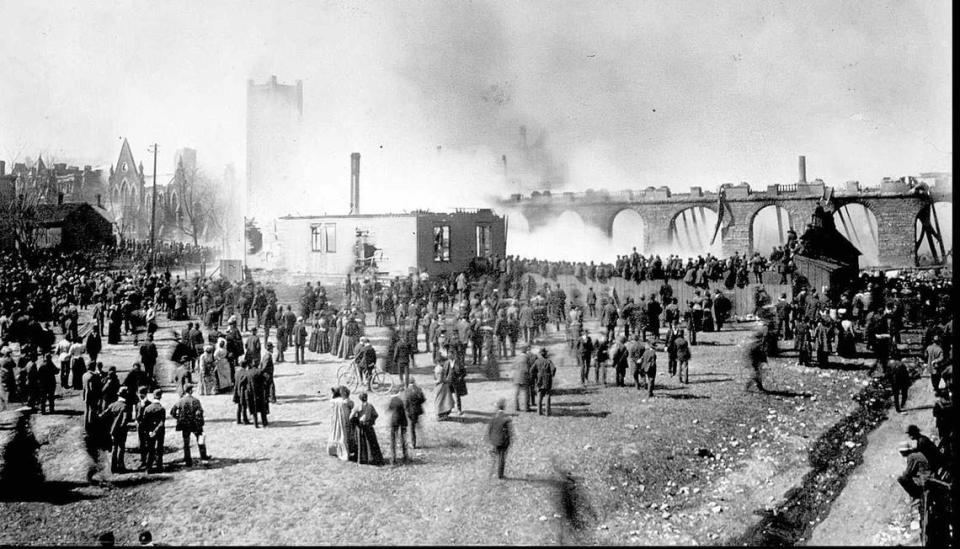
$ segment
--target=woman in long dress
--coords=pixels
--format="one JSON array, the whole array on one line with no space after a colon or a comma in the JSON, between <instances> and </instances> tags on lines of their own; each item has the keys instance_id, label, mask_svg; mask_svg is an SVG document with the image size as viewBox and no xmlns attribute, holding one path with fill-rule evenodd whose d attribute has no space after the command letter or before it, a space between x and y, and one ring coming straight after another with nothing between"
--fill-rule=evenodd
<instances>
[{"instance_id":1,"label":"woman in long dress","mask_svg":"<svg viewBox=\"0 0 960 549\"><path fill-rule=\"evenodd\" d=\"M216 366L217 382L219 391L232 389L233 381L229 364L226 339L223 337L219 337L213 354Z\"/></svg>"},{"instance_id":2,"label":"woman in long dress","mask_svg":"<svg viewBox=\"0 0 960 549\"><path fill-rule=\"evenodd\" d=\"M315 353L319 353L319 337L320 335L318 321L315 319L313 323L311 332L309 338L308 348L310 352Z\"/></svg>"},{"instance_id":3,"label":"woman in long dress","mask_svg":"<svg viewBox=\"0 0 960 549\"><path fill-rule=\"evenodd\" d=\"M448 347L444 346L440 352L440 356L435 367L434 373L436 382L436 387L435 406L437 413L438 420L443 420L447 418L451 412L455 404L452 389L453 375L454 377L453 364L448 355Z\"/></svg>"},{"instance_id":4,"label":"woman in long dress","mask_svg":"<svg viewBox=\"0 0 960 549\"><path fill-rule=\"evenodd\" d=\"M216 359L214 355L214 347L208 344L204 346L204 352L200 359L201 367L201 395L210 395L217 394L218 390L218 376Z\"/></svg>"},{"instance_id":5,"label":"woman in long dress","mask_svg":"<svg viewBox=\"0 0 960 549\"><path fill-rule=\"evenodd\" d=\"M332 420L330 433L327 443L327 450L329 455L336 457L344 461L348 460L349 454L348 435L350 410L341 394L341 387L332 388Z\"/></svg>"},{"instance_id":6,"label":"woman in long dress","mask_svg":"<svg viewBox=\"0 0 960 549\"><path fill-rule=\"evenodd\" d=\"M378 414L372 404L368 403L366 392L361 392L359 396L360 404L352 413L351 418L356 435L357 447L356 460L358 464L380 465L384 463L383 458L374 427Z\"/></svg>"}]
</instances>

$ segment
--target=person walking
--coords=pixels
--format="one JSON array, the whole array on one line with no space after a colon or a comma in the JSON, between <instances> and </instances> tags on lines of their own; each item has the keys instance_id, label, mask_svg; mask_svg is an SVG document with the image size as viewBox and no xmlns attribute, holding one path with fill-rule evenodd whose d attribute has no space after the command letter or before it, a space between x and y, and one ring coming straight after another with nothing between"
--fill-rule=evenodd
<instances>
[{"instance_id":1,"label":"person walking","mask_svg":"<svg viewBox=\"0 0 960 549\"><path fill-rule=\"evenodd\" d=\"M196 436L201 461L209 461L203 432L204 420L204 414L200 401L193 396L194 384L187 384L183 395L178 402L173 405L170 410L170 416L176 419L176 431L181 432L184 452L184 464L188 467L193 466L190 444L191 433Z\"/></svg>"},{"instance_id":2,"label":"person walking","mask_svg":"<svg viewBox=\"0 0 960 549\"><path fill-rule=\"evenodd\" d=\"M416 383L416 379L411 379L409 384L404 392L404 407L408 421L408 426L411 437L412 449L418 449L417 432L417 428L420 417L423 415L423 404L427 401L423 392Z\"/></svg>"},{"instance_id":3,"label":"person walking","mask_svg":"<svg viewBox=\"0 0 960 549\"><path fill-rule=\"evenodd\" d=\"M154 372L158 357L158 351L154 342L154 338L153 334L147 334L146 341L139 346L140 362L143 365L144 371L149 378L155 379Z\"/></svg>"},{"instance_id":4,"label":"person walking","mask_svg":"<svg viewBox=\"0 0 960 549\"><path fill-rule=\"evenodd\" d=\"M647 390L647 397L652 399L655 384L656 372L656 351L653 346L646 342L639 342L643 349L639 359L639 365Z\"/></svg>"},{"instance_id":5,"label":"person walking","mask_svg":"<svg viewBox=\"0 0 960 549\"><path fill-rule=\"evenodd\" d=\"M515 411L519 413L521 409L520 404L521 393L523 396L524 404L523 411L527 412L531 412L530 394L528 388L530 382L528 375L530 366L529 345L523 344L521 354L513 359L512 379L515 389L514 395L515 405Z\"/></svg>"},{"instance_id":6,"label":"person walking","mask_svg":"<svg viewBox=\"0 0 960 549\"><path fill-rule=\"evenodd\" d=\"M387 409L387 414L389 422L391 446L391 464L396 466L397 460L396 448L399 440L402 452L402 458L405 463L408 459L406 440L408 421L403 400L398 396L393 396L390 400Z\"/></svg>"},{"instance_id":7,"label":"person walking","mask_svg":"<svg viewBox=\"0 0 960 549\"><path fill-rule=\"evenodd\" d=\"M622 336L616 341L612 356L612 362L615 372L615 387L625 387L625 378L628 365L628 352L625 344L625 340Z\"/></svg>"},{"instance_id":8,"label":"person walking","mask_svg":"<svg viewBox=\"0 0 960 549\"><path fill-rule=\"evenodd\" d=\"M689 344L685 339L683 330L680 330L677 337L675 338L674 343L676 358L680 382L684 384L689 384L689 362L691 358L691 352Z\"/></svg>"},{"instance_id":9,"label":"person walking","mask_svg":"<svg viewBox=\"0 0 960 549\"><path fill-rule=\"evenodd\" d=\"M499 398L496 404L496 413L491 419L488 426L487 437L487 441L491 445L494 458L494 466L497 478L504 479L505 464L508 450L511 444L513 437L512 419L504 413L506 403L505 399Z\"/></svg>"},{"instance_id":10,"label":"person walking","mask_svg":"<svg viewBox=\"0 0 960 549\"><path fill-rule=\"evenodd\" d=\"M552 361L548 358L548 352L546 348L540 348L540 357L537 359L535 367L537 371L536 385L538 390L538 399L537 403L538 411L538 415L543 415L543 407L544 399L546 399L546 415L551 416L551 407L553 380L556 374L556 368Z\"/></svg>"}]
</instances>

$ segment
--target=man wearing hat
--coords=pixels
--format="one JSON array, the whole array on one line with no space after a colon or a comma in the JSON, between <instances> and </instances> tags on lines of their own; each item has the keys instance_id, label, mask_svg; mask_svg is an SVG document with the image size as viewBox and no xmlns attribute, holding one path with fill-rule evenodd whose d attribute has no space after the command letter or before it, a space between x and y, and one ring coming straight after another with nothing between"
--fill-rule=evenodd
<instances>
[{"instance_id":1,"label":"man wearing hat","mask_svg":"<svg viewBox=\"0 0 960 549\"><path fill-rule=\"evenodd\" d=\"M117 474L126 472L125 461L125 449L129 418L127 411L127 387L120 387L116 401L112 402L99 416L102 424L108 426L111 445L111 473Z\"/></svg>"},{"instance_id":2,"label":"man wearing hat","mask_svg":"<svg viewBox=\"0 0 960 549\"><path fill-rule=\"evenodd\" d=\"M193 464L190 448L190 434L196 434L201 460L208 460L203 430L204 420L203 410L199 400L193 396L194 384L187 384L183 395L178 402L171 407L170 414L176 420L176 430L181 432L183 441L184 455L184 464L189 467Z\"/></svg>"},{"instance_id":3,"label":"man wearing hat","mask_svg":"<svg viewBox=\"0 0 960 549\"><path fill-rule=\"evenodd\" d=\"M154 342L154 338L153 334L147 334L146 341L140 345L139 350L140 358L141 356L140 362L143 366L145 374L152 379L154 378L154 372L158 357L158 351Z\"/></svg>"},{"instance_id":4,"label":"man wearing hat","mask_svg":"<svg viewBox=\"0 0 960 549\"><path fill-rule=\"evenodd\" d=\"M491 445L493 453L495 457L494 465L496 473L498 479L503 479L505 466L506 455L512 441L513 435L512 421L504 412L506 405L505 399L499 398L496 404L496 413L491 419L488 426L487 439Z\"/></svg>"},{"instance_id":5,"label":"man wearing hat","mask_svg":"<svg viewBox=\"0 0 960 549\"><path fill-rule=\"evenodd\" d=\"M534 367L536 370L536 386L538 390L538 397L537 406L539 415L543 415L543 404L545 398L546 400L546 415L550 417L551 413L552 387L554 378L556 374L556 368L552 361L548 358L548 350L544 347L539 350L540 357L536 359Z\"/></svg>"},{"instance_id":6,"label":"man wearing hat","mask_svg":"<svg viewBox=\"0 0 960 549\"><path fill-rule=\"evenodd\" d=\"M143 411L141 418L141 425L147 438L147 458L144 466L147 472L160 472L163 468L163 452L164 446L166 410L161 404L162 391L158 389L153 392L153 398Z\"/></svg>"},{"instance_id":7,"label":"man wearing hat","mask_svg":"<svg viewBox=\"0 0 960 549\"><path fill-rule=\"evenodd\" d=\"M300 364L305 363L305 348L308 341L306 325L302 316L297 318L291 328L293 341L295 349L295 363Z\"/></svg>"},{"instance_id":8,"label":"man wearing hat","mask_svg":"<svg viewBox=\"0 0 960 549\"><path fill-rule=\"evenodd\" d=\"M228 360L230 368L231 384L236 384L236 369L237 365L244 353L244 346L241 333L237 327L236 316L231 316L228 321L228 329L225 337L227 344Z\"/></svg>"},{"instance_id":9,"label":"man wearing hat","mask_svg":"<svg viewBox=\"0 0 960 549\"><path fill-rule=\"evenodd\" d=\"M266 350L261 357L259 365L260 372L263 377L265 389L265 398L268 398L271 403L277 403L274 379L274 363L272 354L274 347L273 342L267 342L266 346Z\"/></svg>"},{"instance_id":10,"label":"man wearing hat","mask_svg":"<svg viewBox=\"0 0 960 549\"><path fill-rule=\"evenodd\" d=\"M898 482L904 489L911 498L918 499L922 496L924 483L931 474L931 468L929 462L922 452L919 452L913 442L908 441L899 445L898 450L902 456L906 458L907 465L904 471L897 479Z\"/></svg>"},{"instance_id":11,"label":"man wearing hat","mask_svg":"<svg viewBox=\"0 0 960 549\"><path fill-rule=\"evenodd\" d=\"M932 472L936 472L940 465L942 458L939 450L930 438L922 434L919 428L915 425L911 424L906 428L906 433L915 446L916 450L926 458Z\"/></svg>"}]
</instances>

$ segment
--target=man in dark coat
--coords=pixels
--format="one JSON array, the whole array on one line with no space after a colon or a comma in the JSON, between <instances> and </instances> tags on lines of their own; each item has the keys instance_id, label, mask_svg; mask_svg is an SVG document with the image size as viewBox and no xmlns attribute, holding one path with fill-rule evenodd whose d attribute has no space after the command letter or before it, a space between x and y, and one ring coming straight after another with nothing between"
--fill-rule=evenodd
<instances>
[{"instance_id":1,"label":"man in dark coat","mask_svg":"<svg viewBox=\"0 0 960 549\"><path fill-rule=\"evenodd\" d=\"M102 382L100 377L96 370L96 364L91 362L87 367L87 371L82 377L82 400L85 406L84 421L85 428L88 432L92 431L100 412L100 406L102 395Z\"/></svg>"},{"instance_id":2,"label":"man in dark coat","mask_svg":"<svg viewBox=\"0 0 960 549\"><path fill-rule=\"evenodd\" d=\"M252 373L251 369L247 368L245 364L241 363L239 369L235 372L236 380L234 386L234 395L233 399L237 406L237 424L241 424L241 417L243 424L250 424L248 411L253 414L257 427L259 427L259 420L257 416L257 406Z\"/></svg>"},{"instance_id":3,"label":"man in dark coat","mask_svg":"<svg viewBox=\"0 0 960 549\"><path fill-rule=\"evenodd\" d=\"M411 379L411 381L404 392L404 405L411 437L412 447L418 449L417 436L417 427L420 417L423 413L423 405L426 399L422 391L417 385L415 379Z\"/></svg>"},{"instance_id":4,"label":"man in dark coat","mask_svg":"<svg viewBox=\"0 0 960 549\"><path fill-rule=\"evenodd\" d=\"M162 395L162 391L158 389L153 392L153 401L144 409L141 417L142 427L147 437L147 458L145 466L148 473L161 472L163 468L163 458L166 411L160 402Z\"/></svg>"},{"instance_id":5,"label":"man in dark coat","mask_svg":"<svg viewBox=\"0 0 960 549\"><path fill-rule=\"evenodd\" d=\"M538 390L538 397L537 406L539 415L543 415L543 407L544 399L546 399L546 415L551 416L551 406L553 381L556 374L556 368L552 361L548 358L548 353L546 348L540 348L540 358L537 358L535 367L537 371L536 385Z\"/></svg>"},{"instance_id":6,"label":"man in dark coat","mask_svg":"<svg viewBox=\"0 0 960 549\"><path fill-rule=\"evenodd\" d=\"M616 341L612 356L612 365L615 371L615 386L620 387L625 387L625 378L628 365L628 352L625 343L625 338L621 337Z\"/></svg>"},{"instance_id":7,"label":"man in dark coat","mask_svg":"<svg viewBox=\"0 0 960 549\"><path fill-rule=\"evenodd\" d=\"M96 362L99 355L102 349L102 340L99 329L96 325L94 325L90 334L88 334L84 342L85 348L90 358L91 362Z\"/></svg>"},{"instance_id":8,"label":"man in dark coat","mask_svg":"<svg viewBox=\"0 0 960 549\"><path fill-rule=\"evenodd\" d=\"M295 319L294 324L289 328L292 333L292 339L295 350L295 363L300 364L305 363L305 347L307 343L307 329L303 317Z\"/></svg>"},{"instance_id":9,"label":"man in dark coat","mask_svg":"<svg viewBox=\"0 0 960 549\"><path fill-rule=\"evenodd\" d=\"M190 446L190 434L196 435L201 460L205 461L209 459L207 452L203 433L204 419L203 410L199 400L193 396L193 384L188 384L185 388L185 393L178 402L171 407L170 414L176 421L176 430L181 432L183 441L184 455L184 463L188 467L193 465Z\"/></svg>"},{"instance_id":10,"label":"man in dark coat","mask_svg":"<svg viewBox=\"0 0 960 549\"><path fill-rule=\"evenodd\" d=\"M656 373L656 351L648 342L639 342L643 349L639 362L639 367L648 391L648 398L653 396Z\"/></svg>"},{"instance_id":11,"label":"man in dark coat","mask_svg":"<svg viewBox=\"0 0 960 549\"><path fill-rule=\"evenodd\" d=\"M148 334L145 342L139 346L140 362L143 366L145 375L153 380L154 377L154 372L158 357L158 350L153 340L154 338L153 334Z\"/></svg>"},{"instance_id":12,"label":"man in dark coat","mask_svg":"<svg viewBox=\"0 0 960 549\"><path fill-rule=\"evenodd\" d=\"M111 446L111 473L117 474L126 472L125 459L125 450L129 418L126 405L126 388L117 395L117 399L108 406L99 416L100 422L108 428Z\"/></svg>"},{"instance_id":13,"label":"man in dark coat","mask_svg":"<svg viewBox=\"0 0 960 549\"><path fill-rule=\"evenodd\" d=\"M274 346L273 342L267 342L266 347L266 351L261 358L259 364L259 369L264 381L265 387L265 397L272 403L277 403L274 379L274 363L272 354ZM263 422L266 424L266 420Z\"/></svg>"},{"instance_id":14,"label":"man in dark coat","mask_svg":"<svg viewBox=\"0 0 960 549\"><path fill-rule=\"evenodd\" d=\"M930 438L922 434L919 428L915 425L909 425L906 430L908 437L915 443L917 451L924 455L928 462L932 472L936 472L939 468L942 457L937 447Z\"/></svg>"},{"instance_id":15,"label":"man in dark coat","mask_svg":"<svg viewBox=\"0 0 960 549\"><path fill-rule=\"evenodd\" d=\"M251 367L251 371L252 383L255 401L254 418L255 427L259 427L257 424L257 413L260 417L260 421L264 428L268 427L268 423L267 416L270 411L269 406L270 402L269 397L269 387L264 372L257 367Z\"/></svg>"},{"instance_id":16,"label":"man in dark coat","mask_svg":"<svg viewBox=\"0 0 960 549\"><path fill-rule=\"evenodd\" d=\"M414 350L407 338L400 338L397 342L394 349L393 358L394 363L398 368L397 372L404 387L409 384L411 367L416 367L415 361Z\"/></svg>"},{"instance_id":17,"label":"man in dark coat","mask_svg":"<svg viewBox=\"0 0 960 549\"><path fill-rule=\"evenodd\" d=\"M251 328L251 334L247 339L244 346L244 361L250 366L257 369L262 354L261 345L257 332L257 328L255 326Z\"/></svg>"},{"instance_id":18,"label":"man in dark coat","mask_svg":"<svg viewBox=\"0 0 960 549\"><path fill-rule=\"evenodd\" d=\"M46 353L42 363L38 369L38 377L40 396L39 403L41 414L45 414L48 406L50 414L54 412L54 401L55 397L57 380L56 376L59 370L55 365L51 353Z\"/></svg>"},{"instance_id":19,"label":"man in dark coat","mask_svg":"<svg viewBox=\"0 0 960 549\"><path fill-rule=\"evenodd\" d=\"M228 329L225 337L227 344L228 358L231 374L231 383L236 384L236 367L241 360L244 354L244 345L241 333L237 327L237 322L235 316L231 316L228 320Z\"/></svg>"},{"instance_id":20,"label":"man in dark coat","mask_svg":"<svg viewBox=\"0 0 960 549\"><path fill-rule=\"evenodd\" d=\"M586 329L576 343L577 354L581 369L580 380L582 385L586 385L589 375L590 365L594 349L593 341Z\"/></svg>"},{"instance_id":21,"label":"man in dark coat","mask_svg":"<svg viewBox=\"0 0 960 549\"><path fill-rule=\"evenodd\" d=\"M493 453L495 457L494 465L498 479L503 479L507 452L511 443L513 437L512 420L503 412L506 405L505 399L501 398L497 401L496 408L496 414L492 417L488 426L487 439L491 445Z\"/></svg>"},{"instance_id":22,"label":"man in dark coat","mask_svg":"<svg viewBox=\"0 0 960 549\"><path fill-rule=\"evenodd\" d=\"M396 450L398 435L400 444L402 451L402 457L404 462L408 460L406 440L406 434L408 422L403 400L398 396L393 396L389 402L387 409L387 413L391 435L391 464L396 466Z\"/></svg>"},{"instance_id":23,"label":"man in dark coat","mask_svg":"<svg viewBox=\"0 0 960 549\"><path fill-rule=\"evenodd\" d=\"M924 454L917 449L915 444L911 442L904 442L898 449L902 456L906 458L907 465L904 472L896 479L912 499L920 499L923 493L923 487L932 472L930 464Z\"/></svg>"}]
</instances>

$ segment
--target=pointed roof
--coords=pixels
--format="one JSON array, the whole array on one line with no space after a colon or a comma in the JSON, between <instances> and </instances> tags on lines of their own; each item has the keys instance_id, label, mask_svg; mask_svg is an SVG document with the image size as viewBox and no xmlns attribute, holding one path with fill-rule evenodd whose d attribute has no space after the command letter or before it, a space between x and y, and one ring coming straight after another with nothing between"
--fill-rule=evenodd
<instances>
[{"instance_id":1,"label":"pointed roof","mask_svg":"<svg viewBox=\"0 0 960 549\"><path fill-rule=\"evenodd\" d=\"M36 165L38 172L41 171L46 170L46 168L45 164L42 159L42 155L41 153L38 157L37 165Z\"/></svg>"},{"instance_id":2,"label":"pointed roof","mask_svg":"<svg viewBox=\"0 0 960 549\"><path fill-rule=\"evenodd\" d=\"M805 232L799 238L801 247L796 255L848 265L857 265L861 252L847 239L837 229L832 215L825 211L823 207L818 205Z\"/></svg>"}]
</instances>

